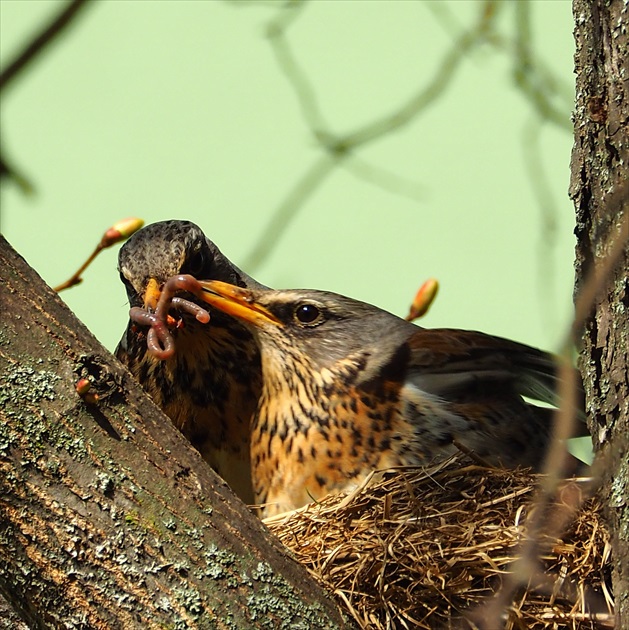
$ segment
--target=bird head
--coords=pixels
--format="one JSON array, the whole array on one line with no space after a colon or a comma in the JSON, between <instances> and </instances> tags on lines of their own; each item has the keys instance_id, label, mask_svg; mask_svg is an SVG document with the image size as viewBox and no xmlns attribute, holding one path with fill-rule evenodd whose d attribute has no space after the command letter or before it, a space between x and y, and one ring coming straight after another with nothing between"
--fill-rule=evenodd
<instances>
[{"instance_id":1,"label":"bird head","mask_svg":"<svg viewBox=\"0 0 629 630\"><path fill-rule=\"evenodd\" d=\"M392 349L411 335L418 327L375 306L337 294L324 291L299 289L295 290L247 289L218 281L200 282L203 289L202 299L215 308L242 321L259 340L262 351L275 354L279 358L291 353L308 357L313 367L323 368L356 353L369 353L372 346L378 346L378 353L385 354L388 348Z\"/></svg>"},{"instance_id":2,"label":"bird head","mask_svg":"<svg viewBox=\"0 0 629 630\"><path fill-rule=\"evenodd\" d=\"M200 279L217 279L240 286L262 286L232 264L206 236L198 226L189 221L171 220L151 224L134 234L120 249L118 263L120 277L126 289L130 305L154 309L164 284L170 277L181 274L188 274Z\"/></svg>"}]
</instances>

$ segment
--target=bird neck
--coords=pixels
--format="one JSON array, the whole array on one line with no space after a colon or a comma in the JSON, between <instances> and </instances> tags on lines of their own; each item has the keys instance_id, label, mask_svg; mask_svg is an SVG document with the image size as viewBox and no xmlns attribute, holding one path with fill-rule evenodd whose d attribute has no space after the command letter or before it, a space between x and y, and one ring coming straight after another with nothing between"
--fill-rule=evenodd
<instances>
[{"instance_id":1,"label":"bird neck","mask_svg":"<svg viewBox=\"0 0 629 630\"><path fill-rule=\"evenodd\" d=\"M310 418L319 408L326 386L330 386L335 380L334 374L328 369L320 369L305 355L297 356L291 352L275 352L274 349L267 351L263 349L261 356L263 379L263 390L259 406L259 416L262 421L266 419L282 434L292 434L303 430L313 422Z\"/></svg>"}]
</instances>

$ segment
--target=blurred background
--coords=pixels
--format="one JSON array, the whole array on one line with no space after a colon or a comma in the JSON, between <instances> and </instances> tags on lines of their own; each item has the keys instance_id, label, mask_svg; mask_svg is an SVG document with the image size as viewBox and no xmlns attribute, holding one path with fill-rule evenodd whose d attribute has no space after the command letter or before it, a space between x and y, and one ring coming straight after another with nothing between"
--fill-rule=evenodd
<instances>
[{"instance_id":1,"label":"blurred background","mask_svg":"<svg viewBox=\"0 0 629 630\"><path fill-rule=\"evenodd\" d=\"M34 186L34 194L25 194L13 179L4 178L0 194L2 233L51 286L68 278L92 250L107 227L126 216L139 216L147 222L177 218L195 221L231 260L268 286L324 288L353 296L404 316L418 286L430 276L439 279L441 291L422 325L477 329L553 350L559 347L572 312L574 213L568 195L571 125L573 51L571 2L432 2L384 0L334 2L110 1L90 2L66 32L33 65L3 90L1 104L2 152L8 163ZM127 322L128 304L116 271L117 248L105 251L86 272L82 284L62 293L62 298L108 349L113 350ZM5 68L31 37L66 4L57 0L0 0L0 67Z\"/></svg>"}]
</instances>

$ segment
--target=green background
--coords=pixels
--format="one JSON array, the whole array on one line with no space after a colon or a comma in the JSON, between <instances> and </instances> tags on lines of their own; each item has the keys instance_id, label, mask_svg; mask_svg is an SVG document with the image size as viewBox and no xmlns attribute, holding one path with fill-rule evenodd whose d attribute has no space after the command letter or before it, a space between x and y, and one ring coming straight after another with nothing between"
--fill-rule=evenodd
<instances>
[{"instance_id":1,"label":"green background","mask_svg":"<svg viewBox=\"0 0 629 630\"><path fill-rule=\"evenodd\" d=\"M251 265L250 255L279 204L322 153L306 123L293 90L276 61L266 35L267 24L281 13L281 2L251 2L118 0L94 3L56 45L2 95L2 144L12 162L36 185L36 196L25 197L12 182L2 186L2 233L51 286L67 278L87 256L110 223L130 215L150 221L181 217L198 223L234 262L270 286L323 288L354 296L404 316L418 286L429 276L441 281L441 293L422 325L477 329L557 350L572 312L573 211L568 195L571 132L549 123L539 127L539 153L533 162L545 175L552 204L543 209L526 167L525 143L533 137L534 108L514 83L512 58L489 44L479 47L466 59L443 95L408 126L362 148L313 192L263 264ZM475 2L352 1L314 1L306 5L287 35L331 131L345 133L395 110L434 77L456 34L476 20L482 4ZM116 251L108 249L86 273L84 283L61 296L109 350L114 348L126 324L128 306L116 269ZM571 102L573 54L571 3L563 1L530 2L534 52L564 85L566 122ZM0 51L2 66L62 3L51 0L0 0ZM502 38L511 39L517 22L517 2L502 2L496 20ZM379 174L375 183L365 178L365 163Z\"/></svg>"}]
</instances>

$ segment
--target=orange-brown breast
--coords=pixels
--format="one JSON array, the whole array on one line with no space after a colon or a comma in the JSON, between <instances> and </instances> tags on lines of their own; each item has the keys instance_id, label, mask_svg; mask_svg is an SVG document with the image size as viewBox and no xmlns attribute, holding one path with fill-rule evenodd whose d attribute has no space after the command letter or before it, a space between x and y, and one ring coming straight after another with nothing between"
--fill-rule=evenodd
<instances>
[{"instance_id":1,"label":"orange-brown breast","mask_svg":"<svg viewBox=\"0 0 629 630\"><path fill-rule=\"evenodd\" d=\"M298 367L294 374L267 375L259 409L252 434L252 465L256 503L263 504L262 515L267 516L297 508L332 493L351 490L373 471L404 465L403 450L413 437L413 429L402 415L399 400L400 382L383 382L381 390L376 394L358 390L354 385L344 386L341 364L337 373L308 373L309 379L301 378L299 371L308 369Z\"/></svg>"}]
</instances>

